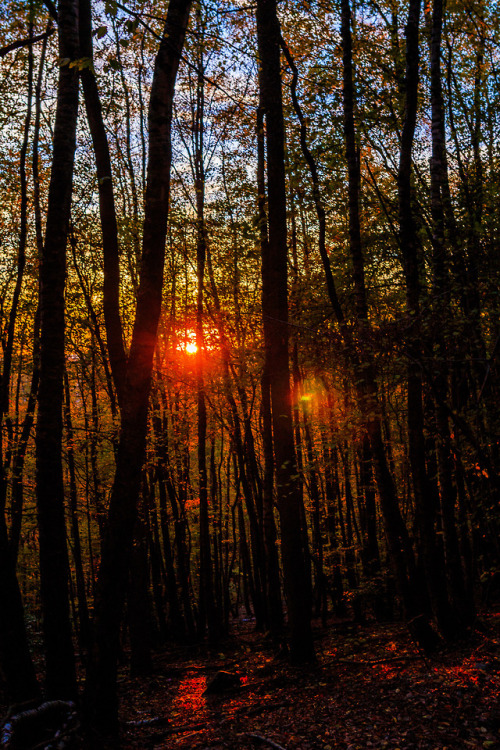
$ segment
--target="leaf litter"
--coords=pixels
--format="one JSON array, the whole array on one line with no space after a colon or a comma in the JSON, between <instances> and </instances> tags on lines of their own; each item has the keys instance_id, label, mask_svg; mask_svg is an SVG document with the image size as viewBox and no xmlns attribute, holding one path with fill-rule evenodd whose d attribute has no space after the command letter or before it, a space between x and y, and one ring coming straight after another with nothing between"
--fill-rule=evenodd
<instances>
[{"instance_id":1,"label":"leaf litter","mask_svg":"<svg viewBox=\"0 0 500 750\"><path fill-rule=\"evenodd\" d=\"M445 750L475 748L500 748L500 616L494 615L484 619L485 628L475 632L472 642L429 658L422 655L410 640L402 624L377 624L349 627L347 636L333 621L327 628L315 627L318 664L308 669L291 668L285 661L274 658L270 644L263 635L252 631L250 623L240 623L232 636L210 652L198 646L171 649L156 656L155 673L147 678L131 678L123 671L120 683L123 748L137 749L219 750L279 747L288 750L419 750ZM207 684L220 670L239 676L240 684L218 695L204 695Z\"/></svg>"}]
</instances>

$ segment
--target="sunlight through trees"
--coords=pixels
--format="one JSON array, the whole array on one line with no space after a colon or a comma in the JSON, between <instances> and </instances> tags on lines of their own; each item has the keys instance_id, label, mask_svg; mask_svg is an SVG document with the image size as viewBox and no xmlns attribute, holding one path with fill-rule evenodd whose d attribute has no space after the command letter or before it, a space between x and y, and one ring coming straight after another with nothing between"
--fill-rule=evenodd
<instances>
[{"instance_id":1,"label":"sunlight through trees","mask_svg":"<svg viewBox=\"0 0 500 750\"><path fill-rule=\"evenodd\" d=\"M0 314L2 353L0 388L0 702L77 701L82 724L96 742L119 735L117 678L120 660L126 659L134 676L153 670L153 654L168 644L202 644L215 650L243 615L293 666L316 663L312 622L403 620L413 641L426 654L470 639L480 613L497 604L500 595L499 288L500 31L496 3L479 0L312 1L110 0L0 0L0 243Z\"/></svg>"}]
</instances>

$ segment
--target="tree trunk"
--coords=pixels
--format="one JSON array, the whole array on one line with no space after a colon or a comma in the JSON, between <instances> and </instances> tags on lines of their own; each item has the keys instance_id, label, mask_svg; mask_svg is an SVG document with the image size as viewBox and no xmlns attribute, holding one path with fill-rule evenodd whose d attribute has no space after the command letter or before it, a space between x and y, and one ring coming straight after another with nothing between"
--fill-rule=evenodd
<instances>
[{"instance_id":1,"label":"tree trunk","mask_svg":"<svg viewBox=\"0 0 500 750\"><path fill-rule=\"evenodd\" d=\"M86 66L81 73L87 118L92 139L96 163L99 192L99 205L103 243L104 276L103 289L103 307L106 330L107 344L111 369L120 405L122 400L126 365L126 355L123 342L123 334L119 306L119 257L118 234L112 176L111 160L97 83L92 67ZM93 57L91 5L91 0L79 0L79 24L80 54L91 61Z\"/></svg>"},{"instance_id":2,"label":"tree trunk","mask_svg":"<svg viewBox=\"0 0 500 750\"><path fill-rule=\"evenodd\" d=\"M434 387L439 395L439 402L436 406L436 425L439 433L437 445L446 564L451 598L455 611L452 615L453 627L448 620L444 622L443 634L451 637L463 630L464 626L471 624L474 618L473 600L466 595L466 590L455 517L456 489L453 483L452 451L449 418L443 405L449 398L448 348L446 344L446 337L451 323L448 254L445 239L445 198L447 191L447 159L446 155L444 110L441 77L441 45L443 14L443 0L434 0L433 6L431 36L431 103L432 125L431 192L434 285L433 290L434 311L440 323L434 334L437 360L434 367Z\"/></svg>"},{"instance_id":3,"label":"tree trunk","mask_svg":"<svg viewBox=\"0 0 500 750\"><path fill-rule=\"evenodd\" d=\"M158 471L159 505L160 507L160 525L162 533L163 545L163 552L165 563L165 582L166 594L169 606L169 620L174 637L178 639L185 635L186 627L182 617L174 566L173 559L173 555L168 522L166 490L162 467L161 467ZM187 590L187 597L190 611L189 590ZM192 625L190 634L193 635L194 626ZM181 583L181 592L184 592L184 587Z\"/></svg>"},{"instance_id":4,"label":"tree trunk","mask_svg":"<svg viewBox=\"0 0 500 750\"><path fill-rule=\"evenodd\" d=\"M354 111L355 97L353 74L350 1L342 0L341 29L343 52L343 92L344 132L348 173L349 215L349 234L355 292L355 304L360 353L353 352L355 365L357 393L361 412L370 441L386 530L389 551L397 578L400 593L413 635L424 648L431 649L434 641L433 632L422 611L422 599L417 581L414 555L408 532L401 514L396 486L389 467L383 439L379 400L374 361L369 351L369 342L365 343L364 339L370 331L364 276L364 265L359 212L360 174L360 161L355 135ZM415 9L411 5L410 20Z\"/></svg>"},{"instance_id":5,"label":"tree trunk","mask_svg":"<svg viewBox=\"0 0 500 750\"><path fill-rule=\"evenodd\" d=\"M367 434L362 438L362 445L360 451L360 487L362 488L363 504L362 524L364 534L362 556L362 562L366 577L370 578L380 570L380 555L377 536L377 523L375 489L373 485L372 458L372 453L370 444Z\"/></svg>"},{"instance_id":6,"label":"tree trunk","mask_svg":"<svg viewBox=\"0 0 500 750\"><path fill-rule=\"evenodd\" d=\"M198 71L196 83L196 103L193 126L197 235L196 251L197 269L196 357L197 412L198 448L197 447L199 491L200 570L199 581L199 631L203 636L207 627L209 640L214 643L219 636L218 618L214 593L213 567L210 534L210 522L206 450L207 428L207 413L204 374L204 323L203 314L204 302L203 297L207 248L207 236L204 213L205 201L204 138L204 108L205 104L203 48L203 28L199 4L196 10L198 39L197 61Z\"/></svg>"},{"instance_id":7,"label":"tree trunk","mask_svg":"<svg viewBox=\"0 0 500 750\"><path fill-rule=\"evenodd\" d=\"M157 341L157 329L161 306L164 261L169 199L171 152L171 122L175 82L191 5L191 0L170 0L162 38L155 62L149 109L149 153L140 283L129 359L127 365L116 470L110 501L108 524L103 542L95 605L95 641L86 682L86 707L89 724L104 733L115 734L118 728L118 706L116 686L119 633L131 556L146 441L148 405L153 359Z\"/></svg>"},{"instance_id":8,"label":"tree trunk","mask_svg":"<svg viewBox=\"0 0 500 750\"><path fill-rule=\"evenodd\" d=\"M286 192L284 162L284 132L280 64L280 29L276 9L276 0L257 0L257 30L259 58L259 81L262 104L266 119L267 181L269 223L269 241L262 258L262 301L266 358L270 385L278 502L281 524L281 543L285 590L291 634L291 660L296 663L307 662L315 659L310 620L311 615L310 582L302 529L303 512L300 479L297 473L291 404L288 331Z\"/></svg>"},{"instance_id":9,"label":"tree trunk","mask_svg":"<svg viewBox=\"0 0 500 750\"><path fill-rule=\"evenodd\" d=\"M76 589L78 605L79 640L82 661L88 649L90 642L90 621L86 593L79 525L78 506L77 483L75 461L74 435L72 422L69 380L67 371L64 371L64 403L63 408L66 433L66 444L69 481L69 494L70 518L73 546L73 559L75 571Z\"/></svg>"},{"instance_id":10,"label":"tree trunk","mask_svg":"<svg viewBox=\"0 0 500 750\"><path fill-rule=\"evenodd\" d=\"M149 588L149 570L146 517L148 510L145 498L149 491L148 483L144 478L141 496L140 505L136 522L127 593L127 616L130 640L130 673L132 677L150 675L153 668L151 651L152 645L152 612Z\"/></svg>"},{"instance_id":11,"label":"tree trunk","mask_svg":"<svg viewBox=\"0 0 500 750\"><path fill-rule=\"evenodd\" d=\"M275 643L279 644L283 633L283 611L280 584L280 571L277 544L277 533L274 512L274 464L270 386L267 357L261 377L263 446L264 460L263 503L263 533L266 555L266 589L270 630ZM269 252L266 207L264 113L261 106L257 111L257 162L258 216L261 251L263 257Z\"/></svg>"},{"instance_id":12,"label":"tree trunk","mask_svg":"<svg viewBox=\"0 0 500 750\"><path fill-rule=\"evenodd\" d=\"M62 458L62 433L63 379L65 363L65 339L64 298L66 267L66 250L70 217L78 105L78 69L68 64L79 57L78 32L78 9L75 0L61 0L58 6L59 57L69 62L60 66L54 134L52 167L49 191L45 239L40 272L41 287L40 296L41 330L40 343L40 375L36 432L36 485L40 551L41 597L46 659L46 680L48 697L64 699L75 698L77 690L69 608L69 566L66 539Z\"/></svg>"},{"instance_id":13,"label":"tree trunk","mask_svg":"<svg viewBox=\"0 0 500 750\"><path fill-rule=\"evenodd\" d=\"M14 566L8 543L5 520L3 511L0 515L0 599L2 603L0 610L0 667L6 683L8 698L14 703L22 703L41 697L41 692L37 680L30 653L27 634L25 626L23 604Z\"/></svg>"},{"instance_id":14,"label":"tree trunk","mask_svg":"<svg viewBox=\"0 0 500 750\"><path fill-rule=\"evenodd\" d=\"M29 403L13 464L12 501L12 517L11 534L9 540L4 516L7 485L2 446L0 442L0 601L0 669L5 677L8 699L16 704L39 698L41 694L30 653L24 618L23 604L16 573L16 562L22 518L22 478L24 457L32 423L37 381L37 366L35 365L30 392ZM27 225L27 201L26 158L31 112L33 61L32 47L30 47L28 62L28 107L25 121L24 134L20 163L21 189L21 230L19 239L17 279L9 319L6 348L4 352L0 399L0 441L3 435L3 420L8 411L10 376L14 332L19 297L24 268ZM45 57L46 43L45 38L40 66L41 72ZM37 113L39 108L39 98L37 89ZM30 25L30 34L34 31Z\"/></svg>"}]
</instances>

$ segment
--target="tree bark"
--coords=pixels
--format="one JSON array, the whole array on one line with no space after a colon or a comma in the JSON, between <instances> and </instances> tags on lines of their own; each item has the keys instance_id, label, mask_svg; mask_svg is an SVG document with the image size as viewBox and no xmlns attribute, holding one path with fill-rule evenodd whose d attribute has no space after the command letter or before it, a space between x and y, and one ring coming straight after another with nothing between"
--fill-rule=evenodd
<instances>
[{"instance_id":1,"label":"tree bark","mask_svg":"<svg viewBox=\"0 0 500 750\"><path fill-rule=\"evenodd\" d=\"M467 596L455 516L457 493L453 481L452 451L449 418L443 404L449 400L448 348L446 339L451 323L450 299L451 295L448 263L449 257L445 235L445 207L448 183L444 112L441 76L441 46L443 15L443 0L434 0L432 11L431 42L431 106L432 128L432 154L430 166L431 178L431 205L433 252L433 307L440 324L434 335L436 355L434 385L439 394L439 401L436 405L436 425L439 433L437 444L442 517L445 546L445 560L451 601L455 611L443 621L444 634L451 637L462 632L465 626L471 624L474 618L474 601ZM440 612L445 604L445 597L441 596L438 604ZM449 205L448 214L453 210Z\"/></svg>"},{"instance_id":2,"label":"tree bark","mask_svg":"<svg viewBox=\"0 0 500 750\"><path fill-rule=\"evenodd\" d=\"M90 621L87 600L82 555L78 510L77 478L76 474L75 457L74 435L71 411L71 399L68 372L64 371L64 403L63 408L66 436L66 444L69 479L69 494L70 518L73 546L73 559L75 572L76 588L78 606L79 640L81 656L88 651L90 640Z\"/></svg>"},{"instance_id":3,"label":"tree bark","mask_svg":"<svg viewBox=\"0 0 500 750\"><path fill-rule=\"evenodd\" d=\"M9 394L17 317L26 261L26 250L28 227L28 184L26 167L29 135L32 112L33 78L34 63L32 45L28 51L28 67L27 76L28 80L27 107L23 131L23 137L20 154L19 174L20 180L20 226L17 259L16 277L8 319L6 338L2 336L3 364L0 382L0 513L4 511L6 502L8 481L7 476L8 465L4 457L3 443L4 421L9 425ZM33 21L29 27L31 41L33 37ZM6 449L6 456L10 455L11 451Z\"/></svg>"},{"instance_id":4,"label":"tree bark","mask_svg":"<svg viewBox=\"0 0 500 750\"><path fill-rule=\"evenodd\" d=\"M95 639L86 682L86 711L90 725L107 734L116 734L118 727L118 703L116 686L119 633L132 550L146 440L148 407L154 351L157 343L157 329L160 314L169 199L171 155L171 123L175 82L192 0L170 0L162 38L155 62L149 109L149 151L140 281L132 339L126 373L116 471L111 494L107 529L103 542L95 605Z\"/></svg>"},{"instance_id":5,"label":"tree bark","mask_svg":"<svg viewBox=\"0 0 500 750\"><path fill-rule=\"evenodd\" d=\"M97 83L92 67L86 66L81 73L87 118L92 139L97 170L99 197L99 205L103 243L104 274L103 293L103 307L110 364L119 404L122 404L126 366L126 356L120 312L119 285L120 280L118 232L113 187L111 160ZM79 0L79 22L80 54L91 62L93 58L91 4L90 0Z\"/></svg>"},{"instance_id":6,"label":"tree bark","mask_svg":"<svg viewBox=\"0 0 500 750\"><path fill-rule=\"evenodd\" d=\"M52 169L49 190L46 228L40 274L41 287L40 296L41 329L40 340L40 375L36 432L36 486L40 552L41 600L46 659L46 680L48 697L64 699L74 698L77 692L68 591L69 567L66 539L62 458L62 432L63 378L65 363L65 298L66 254L71 206L72 187L78 108L78 70L68 63L79 58L78 31L78 12L76 0L60 0L58 11L59 59L69 61L60 66L53 145Z\"/></svg>"},{"instance_id":7,"label":"tree bark","mask_svg":"<svg viewBox=\"0 0 500 750\"><path fill-rule=\"evenodd\" d=\"M302 530L303 507L300 480L297 472L291 407L288 319L286 198L284 159L284 129L280 65L280 30L275 0L257 0L257 28L259 63L259 82L266 122L268 215L269 240L262 257L262 302L266 354L271 396L274 451L276 466L277 494L281 525L281 543L285 590L291 636L290 653L293 663L309 662L315 659L310 620L311 615L310 580Z\"/></svg>"},{"instance_id":8,"label":"tree bark","mask_svg":"<svg viewBox=\"0 0 500 750\"><path fill-rule=\"evenodd\" d=\"M274 515L274 463L270 385L267 356L266 355L261 380L263 448L264 458L263 503L263 533L266 555L266 589L270 630L275 644L279 643L283 633L283 611L280 584L280 571L277 544L277 533ZM262 258L269 253L266 206L265 163L265 146L264 113L261 106L257 111L257 168L258 214L260 242Z\"/></svg>"},{"instance_id":9,"label":"tree bark","mask_svg":"<svg viewBox=\"0 0 500 750\"><path fill-rule=\"evenodd\" d=\"M199 575L199 630L202 636L207 628L210 642L214 643L219 636L218 617L214 591L213 565L210 535L210 519L206 449L207 431L207 413L204 372L205 345L204 340L204 289L207 252L207 233L204 210L205 208L204 123L205 95L204 68L204 35L200 4L196 9L198 46L197 54L196 103L194 110L193 134L194 148L194 177L196 196L196 212L197 232L196 253L197 275L196 342L195 364L196 368L197 402L197 430L198 444L197 448L199 493L200 570Z\"/></svg>"},{"instance_id":10,"label":"tree bark","mask_svg":"<svg viewBox=\"0 0 500 750\"><path fill-rule=\"evenodd\" d=\"M3 511L0 515L0 596L2 604L0 608L0 667L6 683L8 698L14 703L22 703L41 697L41 692L36 676L30 653L28 639L24 619L24 609L15 569L9 547Z\"/></svg>"},{"instance_id":11,"label":"tree bark","mask_svg":"<svg viewBox=\"0 0 500 750\"><path fill-rule=\"evenodd\" d=\"M422 610L422 600L411 541L399 505L397 490L388 462L383 438L375 364L369 349L370 342L364 340L370 330L364 275L364 265L359 212L360 172L359 154L356 142L354 116L355 96L353 74L350 1L342 0L341 11L341 30L343 53L343 94L344 132L348 173L349 209L349 238L354 271L355 303L357 330L359 338L359 352L351 351L355 364L356 386L360 408L372 449L375 474L377 479L389 550L408 622L413 635L423 647L430 650L434 644L434 634ZM412 20L415 9L412 4L410 11L410 20ZM416 102L411 98L410 103L416 112ZM410 158L412 138L407 137L410 147Z\"/></svg>"}]
</instances>

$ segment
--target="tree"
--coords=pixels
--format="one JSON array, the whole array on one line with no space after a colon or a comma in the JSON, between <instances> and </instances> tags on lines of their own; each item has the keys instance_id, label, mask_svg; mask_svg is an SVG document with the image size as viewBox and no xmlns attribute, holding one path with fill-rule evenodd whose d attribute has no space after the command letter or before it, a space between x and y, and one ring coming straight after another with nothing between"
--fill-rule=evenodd
<instances>
[{"instance_id":1,"label":"tree","mask_svg":"<svg viewBox=\"0 0 500 750\"><path fill-rule=\"evenodd\" d=\"M66 538L62 457L63 405L63 382L65 362L65 307L66 251L70 219L78 107L79 76L77 63L79 56L78 29L78 10L75 0L61 0L58 6L58 29L60 64L54 132L52 167L47 210L47 218L40 273L40 375L36 429L37 505L40 536L40 568L46 662L46 679L48 695L53 698L75 698L77 690L69 606L69 592L68 587L69 567Z\"/></svg>"},{"instance_id":2,"label":"tree","mask_svg":"<svg viewBox=\"0 0 500 750\"><path fill-rule=\"evenodd\" d=\"M156 57L149 107L149 151L140 279L133 333L127 362L116 469L110 501L107 525L102 547L94 613L94 643L89 665L86 687L87 714L92 725L106 733L115 733L117 729L116 673L119 650L119 633L133 542L146 441L148 408L153 361L161 303L170 182L172 108L175 83L191 6L190 0L170 0L161 41Z\"/></svg>"},{"instance_id":3,"label":"tree","mask_svg":"<svg viewBox=\"0 0 500 750\"><path fill-rule=\"evenodd\" d=\"M27 175L26 170L29 131L32 113L33 78L34 58L31 45L28 54L28 100L20 158L21 196L21 219L18 248L17 269L17 278L8 320L7 339L4 345L3 367L1 375L0 426L0 598L3 603L0 613L0 664L6 680L9 697L12 701L20 703L36 699L40 696L40 691L31 657L25 624L23 603L16 573L16 550L9 535L5 515L8 485L7 478L8 462L4 462L4 453L10 454L10 449L4 452L4 439L3 428L6 416L8 418L12 359L15 329L26 258L27 225L28 217ZM30 19L29 30L29 42L33 41L33 23Z\"/></svg>"},{"instance_id":4,"label":"tree","mask_svg":"<svg viewBox=\"0 0 500 750\"><path fill-rule=\"evenodd\" d=\"M199 5L183 45L187 5L78 2L78 46L74 41L74 6L68 0L58 10L71 9L74 60L61 59L53 32L59 17L51 0L20 5L17 0L0 0L0 671L12 701L36 698L41 694L31 662L29 637L40 620L39 527L36 515L36 454L39 450L43 605L52 629L47 629L52 694L72 691L55 684L63 645L71 655L71 633L78 634L79 659L86 660L88 619L97 612L87 685L87 714L101 731L116 730L116 657L119 644L136 672L155 663L150 647L186 640L199 646L250 617L256 629L271 632L273 647L282 646L285 634L282 593L292 634L292 659L314 659L310 635L311 600L325 623L330 612L362 621L366 617L404 616L414 639L426 648L436 644L436 633L449 641L468 636L476 602L492 599L500 557L498 399L498 145L500 95L496 86L500 30L485 2L426 5L385 1L285 5L261 0L256 28L254 8L228 1ZM44 382L34 440L39 369L39 281L42 280ZM64 558L54 578L47 576L48 532ZM88 122L76 121L74 92L78 71ZM55 621L66 623L61 643L55 643ZM46 466L55 468L48 498ZM61 128L61 103L72 115ZM65 373L61 416L61 373ZM58 36L68 45L67 27Z\"/></svg>"},{"instance_id":5,"label":"tree","mask_svg":"<svg viewBox=\"0 0 500 750\"><path fill-rule=\"evenodd\" d=\"M314 655L310 620L311 614L311 586L308 574L307 550L302 532L302 498L294 444L291 404L288 338L288 322L286 197L284 155L284 130L280 65L280 30L275 0L260 0L257 4L257 30L259 61L259 81L262 107L265 118L267 158L268 242L262 245L262 306L264 327L266 370L270 389L278 506L280 515L282 551L285 591L290 629L290 655L293 662L298 663L313 661Z\"/></svg>"}]
</instances>

